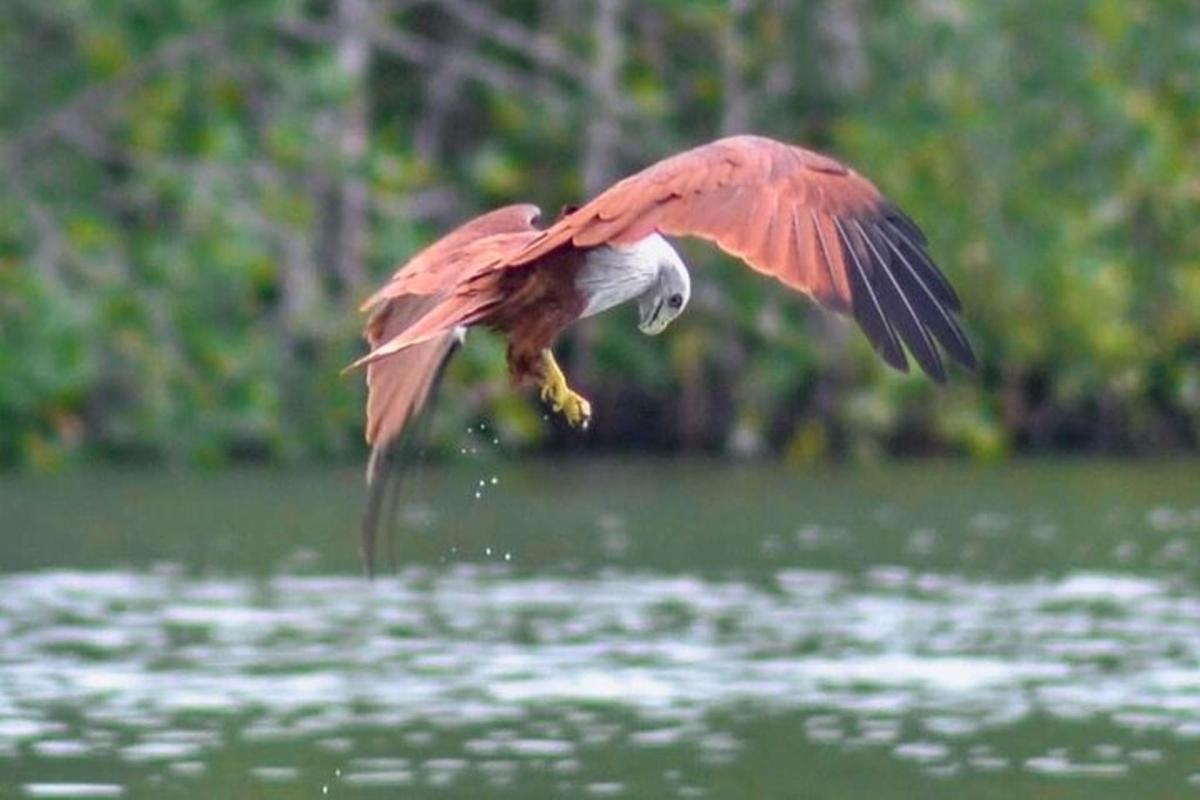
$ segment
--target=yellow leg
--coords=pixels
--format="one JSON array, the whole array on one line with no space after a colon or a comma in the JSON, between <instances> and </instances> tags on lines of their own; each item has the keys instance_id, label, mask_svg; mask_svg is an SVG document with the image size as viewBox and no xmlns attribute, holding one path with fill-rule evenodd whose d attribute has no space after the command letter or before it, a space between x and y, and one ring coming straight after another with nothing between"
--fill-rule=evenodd
<instances>
[{"instance_id":1,"label":"yellow leg","mask_svg":"<svg viewBox=\"0 0 1200 800\"><path fill-rule=\"evenodd\" d=\"M540 393L542 400L549 403L556 412L561 412L571 426L587 428L591 415L591 407L589 401L569 388L565 376L555 359L550 349L544 349L542 355L544 378Z\"/></svg>"}]
</instances>

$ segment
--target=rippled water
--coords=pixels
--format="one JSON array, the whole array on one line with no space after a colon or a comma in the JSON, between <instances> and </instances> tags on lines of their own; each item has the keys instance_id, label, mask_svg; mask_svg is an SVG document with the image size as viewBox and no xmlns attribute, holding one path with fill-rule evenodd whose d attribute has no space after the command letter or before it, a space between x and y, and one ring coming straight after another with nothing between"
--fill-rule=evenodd
<instances>
[{"instance_id":1,"label":"rippled water","mask_svg":"<svg viewBox=\"0 0 1200 800\"><path fill-rule=\"evenodd\" d=\"M576 797L1015 796L1181 796L1200 791L1200 600L1192 548L1200 529L1200 505L1185 465L1156 470L1109 465L1125 494L1085 502L1097 476L1074 466L1041 471L1038 481L986 472L960 483L958 506L926 500L951 473L919 470L906 477L841 476L825 506L826 478L791 476L798 490L778 494L768 478L707 467L658 465L648 472L659 480L657 517L634 487L627 505L589 510L590 486L605 486L613 467L576 467L562 478L562 503L542 522L529 517L544 483L536 471L494 507L441 511L473 475L450 472L431 478L428 510L409 535L416 563L377 583L330 571L321 550L304 548L321 526L263 534L281 548L261 571L209 568L215 557L191 548L191 556L128 568L114 565L112 543L70 516L115 516L124 492L140 491L145 510L181 479L115 478L99 501L73 511L38 502L39 485L0 493L25 529L44 525L47 542L9 533L0 554L33 562L0 578L0 794L31 797L232 796ZM712 486L744 480L738 501L772 505L761 531L730 529ZM258 476L265 504L306 496L312 480L342 487L342 478L307 476L294 496L280 491L289 481ZM232 485L186 477L197 506L221 501ZM662 529L673 502L685 519L701 505L713 528ZM481 532L476 520L522 513L525 526ZM237 542L256 531L242 521L224 531ZM1009 568L986 569L1005 554Z\"/></svg>"}]
</instances>

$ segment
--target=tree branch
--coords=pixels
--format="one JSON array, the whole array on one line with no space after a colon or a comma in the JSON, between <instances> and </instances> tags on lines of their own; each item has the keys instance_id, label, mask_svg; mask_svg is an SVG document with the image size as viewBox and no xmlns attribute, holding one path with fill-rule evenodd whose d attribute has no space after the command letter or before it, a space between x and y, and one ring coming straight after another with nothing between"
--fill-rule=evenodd
<instances>
[{"instance_id":1,"label":"tree branch","mask_svg":"<svg viewBox=\"0 0 1200 800\"><path fill-rule=\"evenodd\" d=\"M494 59L489 58L477 52L447 48L421 37L389 27L377 20L371 20L363 33L374 48L381 52L398 57L430 70L451 60L460 64L464 73L492 88L503 92L532 95L536 90L534 83L521 73ZM333 26L300 18L292 18L279 21L278 29L304 41L332 44L337 41L338 29ZM555 112L562 112L566 106L564 98L557 95L542 95L553 104Z\"/></svg>"},{"instance_id":2,"label":"tree branch","mask_svg":"<svg viewBox=\"0 0 1200 800\"><path fill-rule=\"evenodd\" d=\"M369 69L370 47L362 33L366 27L370 12L367 0L337 0L336 19L341 33L336 48L339 65L352 86L345 105L337 115L338 145L342 171L335 188L335 215L333 235L334 255L333 262L342 288L354 297L360 295L366 280L365 261L367 246L369 194L365 183L360 176L361 166L366 156L370 134L367 84Z\"/></svg>"},{"instance_id":3,"label":"tree branch","mask_svg":"<svg viewBox=\"0 0 1200 800\"><path fill-rule=\"evenodd\" d=\"M596 40L594 57L589 74L588 86L590 98L594 104L586 129L586 144L584 168L584 186L590 196L605 188L613 178L617 146L620 136L619 108L621 101L619 90L619 72L624 56L624 48L621 36L620 25L625 6L625 0L597 0L594 28Z\"/></svg>"},{"instance_id":4,"label":"tree branch","mask_svg":"<svg viewBox=\"0 0 1200 800\"><path fill-rule=\"evenodd\" d=\"M192 56L213 48L221 42L238 22L244 22L243 18L224 20L210 27L164 42L149 55L124 70L109 80L94 84L60 106L57 110L27 126L13 138L6 149L4 161L21 161L46 142L56 137L70 134L87 127L94 117L103 115L115 107L149 77L160 70L178 65Z\"/></svg>"},{"instance_id":5,"label":"tree branch","mask_svg":"<svg viewBox=\"0 0 1200 800\"><path fill-rule=\"evenodd\" d=\"M534 32L478 3L470 0L441 0L440 6L446 9L471 31L494 41L537 62L541 67L553 69L581 83L588 82L588 72L577 59L571 56L552 39L540 32Z\"/></svg>"},{"instance_id":6,"label":"tree branch","mask_svg":"<svg viewBox=\"0 0 1200 800\"><path fill-rule=\"evenodd\" d=\"M720 33L721 66L723 89L723 101L721 131L723 135L747 132L750 119L750 104L743 78L745 68L746 50L741 26L750 6L750 0L730 0L729 5L730 18Z\"/></svg>"}]
</instances>

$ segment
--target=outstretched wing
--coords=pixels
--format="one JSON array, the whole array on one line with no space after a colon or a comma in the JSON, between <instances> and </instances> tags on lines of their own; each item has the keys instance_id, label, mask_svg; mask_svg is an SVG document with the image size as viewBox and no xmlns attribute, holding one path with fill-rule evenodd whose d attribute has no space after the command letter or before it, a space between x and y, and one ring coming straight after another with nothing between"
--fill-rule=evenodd
<instances>
[{"instance_id":1,"label":"outstretched wing","mask_svg":"<svg viewBox=\"0 0 1200 800\"><path fill-rule=\"evenodd\" d=\"M458 227L418 253L396 272L388 282L363 303L360 310L367 310L386 300L408 294L435 295L451 290L469 269L472 256L480 252L483 241L495 235L529 232L538 230L533 223L540 215L540 209L534 204L516 204L497 209L472 219Z\"/></svg>"},{"instance_id":2,"label":"outstretched wing","mask_svg":"<svg viewBox=\"0 0 1200 800\"><path fill-rule=\"evenodd\" d=\"M467 222L413 257L362 307L374 309L364 332L372 352L358 363L368 363L367 441L378 447L396 438L426 402L445 359L452 353L455 324L470 307L470 298L462 298L458 287L464 278L496 263L498 253L510 254L529 240L536 230L531 223L540 214L536 206L525 204L501 208ZM418 340L413 346L388 348L407 337Z\"/></svg>"},{"instance_id":3,"label":"outstretched wing","mask_svg":"<svg viewBox=\"0 0 1200 800\"><path fill-rule=\"evenodd\" d=\"M453 320L462 313L463 303L457 292L461 280L496 262L496 242L508 242L499 252L509 253L524 244L536 231L532 224L539 212L535 205L519 205L502 208L469 221L414 256L362 308L372 310L364 332L373 354L425 325L431 316ZM377 539L390 523L389 506L393 506L403 460L395 453L410 436L402 436L434 393L443 370L456 349L457 339L452 324L421 337L419 343L389 352L390 357L369 361L367 368L368 385L366 439L372 447L367 472L370 495L362 526L360 548L368 573L372 573Z\"/></svg>"},{"instance_id":4,"label":"outstretched wing","mask_svg":"<svg viewBox=\"0 0 1200 800\"><path fill-rule=\"evenodd\" d=\"M366 437L372 448L367 468L369 496L361 527L360 550L368 575L373 574L376 544L381 535L392 525L400 479L408 458L403 456L405 442L420 448L421 443L410 435L402 436L434 392L443 370L456 349L457 339L452 332L400 352L390 359L373 363L367 367L368 395ZM383 304L372 314L366 328L366 338L372 347L400 333L415 320L420 318L436 300L432 296L406 295Z\"/></svg>"},{"instance_id":5,"label":"outstretched wing","mask_svg":"<svg viewBox=\"0 0 1200 800\"><path fill-rule=\"evenodd\" d=\"M519 204L498 209L467 222L415 256L363 305L364 310L403 297L433 298L422 306L423 313L410 320L406 326L371 344L370 352L352 364L350 368L371 364L427 341L435 341L460 325L472 325L488 313L499 299L495 280L486 280L488 274L500 270L541 231L532 224L541 212L533 204Z\"/></svg>"},{"instance_id":6,"label":"outstretched wing","mask_svg":"<svg viewBox=\"0 0 1200 800\"><path fill-rule=\"evenodd\" d=\"M961 307L958 296L927 253L924 233L868 180L829 157L762 137L737 135L677 154L617 183L585 205L546 229L509 263L514 266L529 263L564 245L584 248L607 244L631 244L653 233L707 238L754 269L772 276L839 313L852 313L877 351L896 369L908 370L902 340L926 373L940 381L946 374L935 341L954 359L971 368L975 363L973 352L954 315Z\"/></svg>"},{"instance_id":7,"label":"outstretched wing","mask_svg":"<svg viewBox=\"0 0 1200 800\"><path fill-rule=\"evenodd\" d=\"M366 381L368 385L366 439L369 444L385 444L394 439L420 410L427 400L441 366L451 352L455 338L452 331L396 354L394 358L373 362L368 366ZM368 345L373 349L399 335L428 312L437 303L434 297L405 296L382 305L369 319L365 332Z\"/></svg>"}]
</instances>

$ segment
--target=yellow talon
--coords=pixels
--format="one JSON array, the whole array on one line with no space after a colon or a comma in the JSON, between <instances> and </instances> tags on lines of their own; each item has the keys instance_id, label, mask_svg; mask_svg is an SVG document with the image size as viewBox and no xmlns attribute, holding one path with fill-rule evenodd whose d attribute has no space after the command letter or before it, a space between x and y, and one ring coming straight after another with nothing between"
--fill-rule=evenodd
<instances>
[{"instance_id":1,"label":"yellow talon","mask_svg":"<svg viewBox=\"0 0 1200 800\"><path fill-rule=\"evenodd\" d=\"M550 350L542 350L543 365L545 375L540 392L541 399L550 404L554 411L561 413L572 427L586 428L590 422L591 412L590 402L569 388L565 376Z\"/></svg>"},{"instance_id":2,"label":"yellow talon","mask_svg":"<svg viewBox=\"0 0 1200 800\"><path fill-rule=\"evenodd\" d=\"M588 400L575 392L568 390L568 394L561 410L568 423L573 427L587 428L591 418L591 406Z\"/></svg>"}]
</instances>

